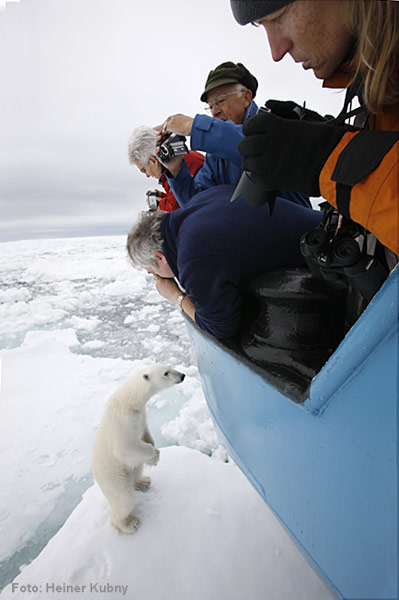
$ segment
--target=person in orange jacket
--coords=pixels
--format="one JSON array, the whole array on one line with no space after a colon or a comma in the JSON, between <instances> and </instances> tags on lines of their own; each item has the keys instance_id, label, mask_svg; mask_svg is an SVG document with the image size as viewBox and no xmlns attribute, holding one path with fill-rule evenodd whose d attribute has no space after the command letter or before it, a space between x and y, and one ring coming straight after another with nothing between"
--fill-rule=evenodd
<instances>
[{"instance_id":1,"label":"person in orange jacket","mask_svg":"<svg viewBox=\"0 0 399 600\"><path fill-rule=\"evenodd\" d=\"M172 212L180 207L169 185L165 172L165 168L154 154L156 138L156 133L154 129L146 126L141 126L134 130L129 140L128 147L128 154L130 163L135 164L139 171L149 177L153 177L157 179L160 185L164 188L164 193L156 189L156 194L158 209L163 211ZM191 151L183 157L186 162L191 175L195 175L202 166L204 162L204 155L196 151ZM152 193L151 190L147 190L147 196Z\"/></svg>"},{"instance_id":2,"label":"person in orange jacket","mask_svg":"<svg viewBox=\"0 0 399 600\"><path fill-rule=\"evenodd\" d=\"M250 22L263 26L267 34L273 60L279 62L287 53L306 70L311 69L317 78L324 80L324 87L347 88L347 101L339 118L327 122L310 122L286 118L284 103L275 103L272 112L259 113L244 124L243 131L245 137L239 144L239 150L243 157L243 168L252 174L252 180L269 189L284 189L314 196L321 195L342 214L370 231L386 247L398 255L399 251L398 227L399 173L399 2L392 0L357 0L353 2L338 0L230 0L234 18L242 25ZM361 106L355 111L350 111L350 102L356 95ZM355 114L355 126L342 126L347 118Z\"/></svg>"}]
</instances>

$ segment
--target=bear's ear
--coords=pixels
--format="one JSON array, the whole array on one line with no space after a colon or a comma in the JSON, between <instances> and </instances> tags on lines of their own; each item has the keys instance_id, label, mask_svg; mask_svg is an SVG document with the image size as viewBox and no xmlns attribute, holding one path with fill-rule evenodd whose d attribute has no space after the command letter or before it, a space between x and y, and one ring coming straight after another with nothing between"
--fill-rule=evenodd
<instances>
[{"instance_id":1,"label":"bear's ear","mask_svg":"<svg viewBox=\"0 0 399 600\"><path fill-rule=\"evenodd\" d=\"M149 381L150 377L149 379L149 375L145 374L144 373L143 378L144 380Z\"/></svg>"}]
</instances>

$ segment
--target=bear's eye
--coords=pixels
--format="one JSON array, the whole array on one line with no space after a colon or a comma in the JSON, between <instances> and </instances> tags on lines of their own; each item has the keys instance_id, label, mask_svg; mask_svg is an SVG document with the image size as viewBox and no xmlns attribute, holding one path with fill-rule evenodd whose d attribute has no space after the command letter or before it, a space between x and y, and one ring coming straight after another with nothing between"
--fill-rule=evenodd
<instances>
[{"instance_id":1,"label":"bear's eye","mask_svg":"<svg viewBox=\"0 0 399 600\"><path fill-rule=\"evenodd\" d=\"M164 374L165 378L166 377L169 375L169 371L166 371Z\"/></svg>"}]
</instances>

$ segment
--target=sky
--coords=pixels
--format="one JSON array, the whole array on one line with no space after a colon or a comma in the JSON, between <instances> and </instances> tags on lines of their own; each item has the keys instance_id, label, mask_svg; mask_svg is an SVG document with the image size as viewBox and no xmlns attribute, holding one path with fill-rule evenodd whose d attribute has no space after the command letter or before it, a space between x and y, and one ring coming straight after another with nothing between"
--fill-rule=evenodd
<instances>
[{"instance_id":1,"label":"sky","mask_svg":"<svg viewBox=\"0 0 399 600\"><path fill-rule=\"evenodd\" d=\"M68 235L101 235L127 232L135 222L138 212L146 209L145 191L159 187L155 179L149 180L127 161L127 141L134 128L141 125L153 126L162 123L170 114L181 113L192 116L204 112L204 104L199 100L209 71L224 61L242 62L259 80L256 102L262 105L268 98L293 99L323 113L337 114L343 101L343 92L334 90L324 90L311 72L306 72L287 55L279 64L273 63L263 28L237 25L232 15L229 0L154 0L147 2L127 0L0 0L0 68L1 76L0 111L0 241L41 237L56 237Z\"/></svg>"}]
</instances>

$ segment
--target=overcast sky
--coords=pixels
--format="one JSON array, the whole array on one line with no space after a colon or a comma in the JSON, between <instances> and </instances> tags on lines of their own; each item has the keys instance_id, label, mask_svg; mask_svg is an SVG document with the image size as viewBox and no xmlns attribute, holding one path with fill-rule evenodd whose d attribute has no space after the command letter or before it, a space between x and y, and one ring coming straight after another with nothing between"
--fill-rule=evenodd
<instances>
[{"instance_id":1,"label":"overcast sky","mask_svg":"<svg viewBox=\"0 0 399 600\"><path fill-rule=\"evenodd\" d=\"M127 139L136 126L160 124L168 115L179 112L193 116L205 107L199 100L209 70L225 61L243 62L258 79L259 85L256 101L259 105L269 98L293 99L324 113L337 113L343 101L342 92L323 90L311 72L305 72L287 56L279 65L272 62L263 28L241 27L232 18L229 0L23 0L8 2L0 12L0 209L1 213L0 240L79 234L125 233L134 222L138 211L146 208L145 190L156 187L156 180L147 179L127 162Z\"/></svg>"}]
</instances>

